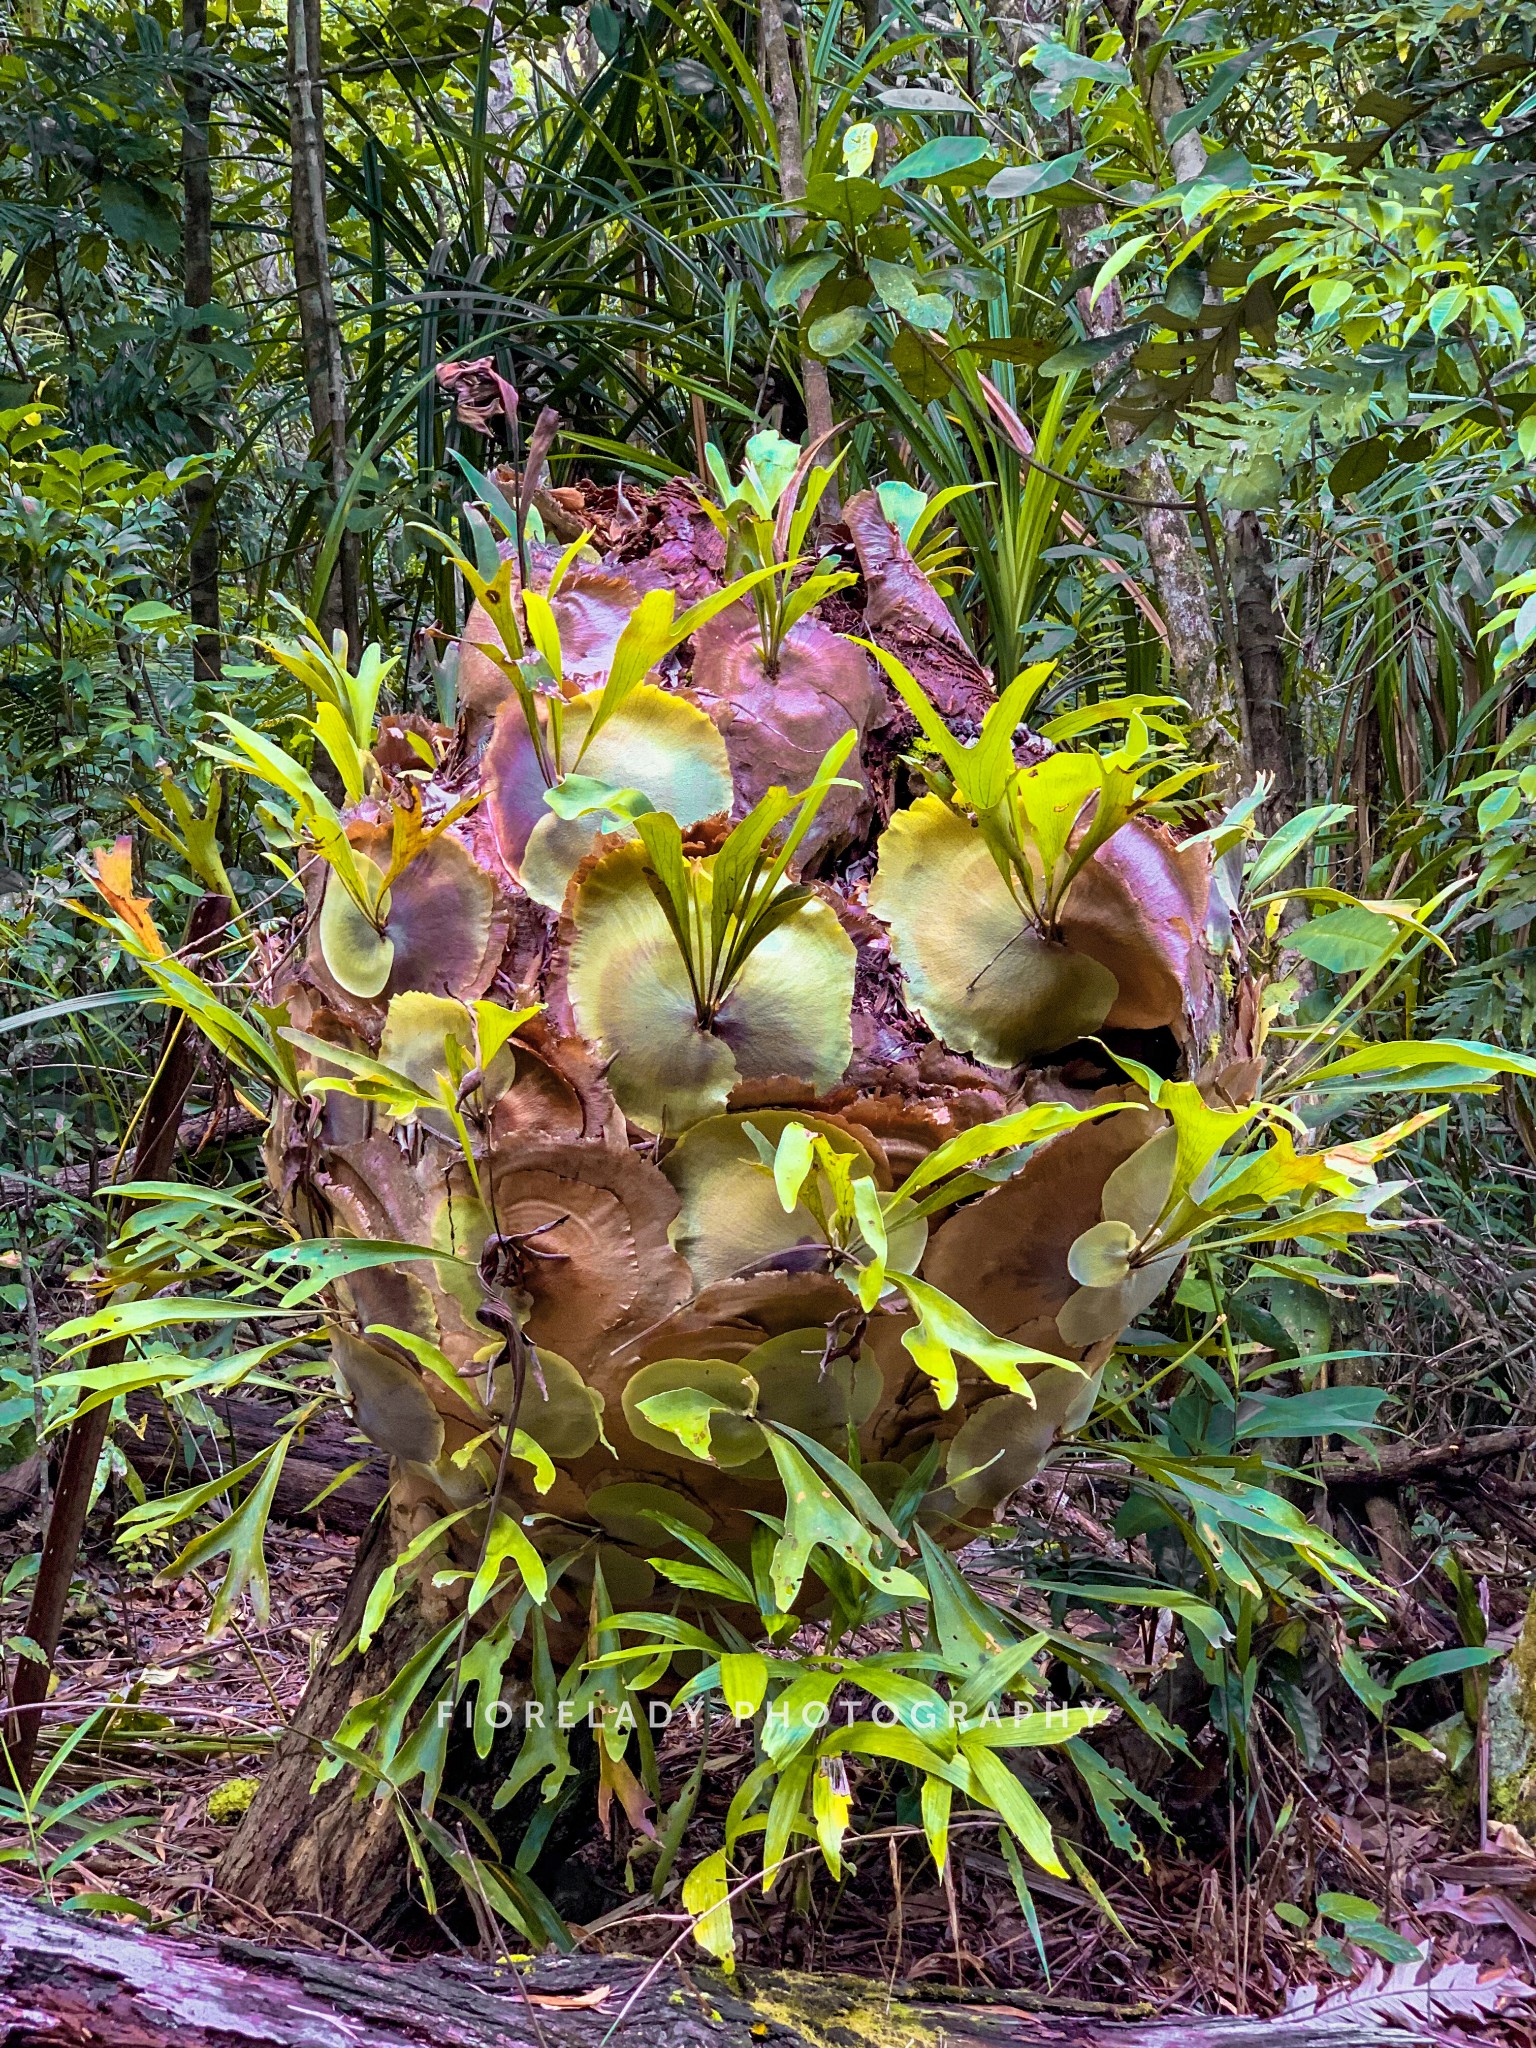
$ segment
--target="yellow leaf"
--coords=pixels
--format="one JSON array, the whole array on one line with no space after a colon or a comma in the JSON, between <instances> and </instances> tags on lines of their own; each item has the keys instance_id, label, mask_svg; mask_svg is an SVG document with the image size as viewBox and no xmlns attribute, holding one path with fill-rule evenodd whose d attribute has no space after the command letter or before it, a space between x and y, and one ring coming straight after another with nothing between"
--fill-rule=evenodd
<instances>
[{"instance_id":1,"label":"yellow leaf","mask_svg":"<svg viewBox=\"0 0 1536 2048\"><path fill-rule=\"evenodd\" d=\"M699 1945L718 1959L728 1972L734 1970L734 1942L726 1854L723 1848L701 1861L685 1878L682 1893L684 1907L694 1917L693 1936Z\"/></svg>"}]
</instances>

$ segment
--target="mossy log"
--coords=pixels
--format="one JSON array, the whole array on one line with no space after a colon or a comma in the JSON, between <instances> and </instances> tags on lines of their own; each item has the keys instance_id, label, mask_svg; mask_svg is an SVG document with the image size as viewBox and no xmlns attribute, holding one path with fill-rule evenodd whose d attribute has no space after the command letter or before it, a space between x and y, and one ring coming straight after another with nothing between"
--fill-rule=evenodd
<instances>
[{"instance_id":1,"label":"mossy log","mask_svg":"<svg viewBox=\"0 0 1536 2048\"><path fill-rule=\"evenodd\" d=\"M0 1900L0 2036L9 2048L221 2048L258 2041L266 2048L603 2048L873 2048L1187 2048L1232 2048L1262 2040L1268 2048L1382 2048L1417 2037L1386 2026L1307 2020L1152 2020L1088 2000L1038 1999L1025 1992L945 1993L943 1987L750 1970L729 1978L676 1957L660 1965L632 1957L590 1956L490 1965L459 1960L357 1961L324 1954L269 1949L243 1941L176 1939L5 1899Z\"/></svg>"},{"instance_id":2,"label":"mossy log","mask_svg":"<svg viewBox=\"0 0 1536 2048\"><path fill-rule=\"evenodd\" d=\"M1489 1689L1486 1710L1488 1745L1488 1815L1494 1821L1511 1823L1528 1835L1536 1831L1536 1597L1532 1596L1518 1641Z\"/></svg>"}]
</instances>

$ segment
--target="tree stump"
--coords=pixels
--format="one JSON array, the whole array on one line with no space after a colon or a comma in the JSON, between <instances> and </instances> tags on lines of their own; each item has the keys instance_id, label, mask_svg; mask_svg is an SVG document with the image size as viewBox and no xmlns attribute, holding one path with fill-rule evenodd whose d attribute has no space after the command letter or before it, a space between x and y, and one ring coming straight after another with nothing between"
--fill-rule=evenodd
<instances>
[{"instance_id":1,"label":"tree stump","mask_svg":"<svg viewBox=\"0 0 1536 2048\"><path fill-rule=\"evenodd\" d=\"M328 1739L352 1705L380 1691L434 1630L414 1588L398 1598L366 1651L338 1663L335 1655L357 1632L370 1591L396 1551L388 1512L376 1515L361 1542L338 1620L297 1711L263 1776L260 1788L217 1867L215 1881L222 1893L277 1919L289 1915L325 1922L371 1940L397 1926L410 1909L404 1879L404 1841L391 1804L358 1794L355 1772L346 1771L312 1793L310 1787Z\"/></svg>"}]
</instances>

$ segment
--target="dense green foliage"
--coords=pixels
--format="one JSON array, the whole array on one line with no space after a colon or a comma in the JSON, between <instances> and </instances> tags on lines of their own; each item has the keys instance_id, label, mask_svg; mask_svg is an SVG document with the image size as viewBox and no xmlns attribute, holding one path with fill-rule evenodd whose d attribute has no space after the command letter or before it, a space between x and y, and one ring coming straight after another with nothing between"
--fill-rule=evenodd
<instances>
[{"instance_id":1,"label":"dense green foliage","mask_svg":"<svg viewBox=\"0 0 1536 2048\"><path fill-rule=\"evenodd\" d=\"M348 480L338 489L306 379L290 245L286 24L257 5L214 17L205 43L155 12L15 9L0 53L2 414L0 711L6 1164L33 1189L9 1221L1 1427L19 1457L40 1415L153 1384L183 1407L236 1382L317 1398L312 1304L358 1255L298 1244L234 1153L216 1201L161 1192L105 1258L117 1303L56 1329L46 1390L37 1305L119 1228L90 1190L126 1137L155 1056L144 977L199 1018L252 1107L312 1093L280 1021L247 1008L238 968L296 914L295 847L318 846L358 910L326 959L360 998L384 987L389 930L335 820L366 788L380 702L452 722L460 678L451 642L521 521L488 471L522 459L543 407L560 414L551 484L699 478L751 592L768 666L793 618L787 561L816 567L807 609L854 579L735 478L752 434L804 435L823 374L842 433L837 492L873 488L999 689L1038 664L1013 706L1085 767L1105 834L1139 803L1212 839L1227 977L1251 969L1269 1066L1259 1121L1129 1064L1180 1132L1179 1170L1138 1229L1110 1215L1072 1248L1083 1292L1116 1296L1099 1336L1136 1326L1110 1367L1088 1442L1132 1477L1116 1530L1140 1562L1017 1558L1058 1624L1049 1638L978 1600L916 1522L923 1483L883 1504L823 1445L825 1520L741 1562L674 1529L673 1582L758 1614L761 1634L594 1603L596 1659L554 1672L535 1612L543 1567L510 1535L470 1573L472 1607L519 1574L523 1593L470 1652L456 1633L341 1736L399 1801L419 1854L465 1861L429 1809L444 1750L405 1716L425 1687L491 1686L526 1629L541 1695L619 1701L691 1650L692 1687L765 1716L761 1760L684 1897L719 1951L728 1858L758 1829L770 1865L805 1831L835 1874L849 1814L845 1755L889 1759L941 1865L953 1790L997 1815L1046 1870L1062 1872L1048 1822L984 1736L924 1741L939 1680L974 1713L1055 1673L1069 1716L1008 1722L1019 1744L1064 1742L1108 1838L1124 1849L1145 1794L1082 1739L1113 1698L1153 1742L1187 1740L1064 1620L1155 1604L1177 1615L1252 1813L1276 1814L1252 1737L1257 1715L1310 1755L1321 1660L1384 1722L1392 1698L1350 1643L1373 1615L1369 1577L1286 1496L1307 1447L1389 1415L1375 1271L1347 1240L1437 1209L1471 1235L1522 1236L1536 1151L1528 816L1536 782L1528 677L1536 641L1536 387L1526 355L1529 252L1519 216L1536 106L1536 59L1521 15L1455 4L1301 17L1255 6L1130 20L1109 12L806 8L792 28L804 165L792 176L753 9L324 10L329 255L350 393ZM981 740L967 752L907 692L938 832L969 808L1015 910L1052 939L1075 871ZM222 1520L224 1481L133 1510L121 1538L162 1563L230 1559L217 1616L263 1587L261 1529L286 1436ZM879 1215L803 1132L777 1140L784 1209L821 1175L813 1208L873 1300L902 1281ZM680 806L583 776L555 751L563 819L637 817L640 894L675 855L674 933L708 918L699 875L655 822ZM214 304L186 304L181 237L188 94L212 95ZM203 887L235 897L230 983L195 984L157 955ZM840 1679L892 1711L812 1750L774 1739L771 1707L795 1687L826 1700ZM225 658L194 680L188 543L211 517L218 533ZM293 612L321 616L344 552L356 549L360 640L349 665L297 632ZM819 1652L769 1664L818 1541L833 1617ZM642 1732L604 1738L602 1791L639 1815L655 1786ZM353 1093L454 1121L469 1042L417 1100L354 1062ZM511 1920L544 1931L532 1848L515 1867L476 1876ZM709 1456L715 1406L673 1386L646 1420ZM1375 1180L1384 1096L1453 1108L1393 1132L1404 1178ZM870 901L915 955L925 907L888 869ZM932 1360L984 1344L910 1284ZM127 1365L82 1382L72 1348L109 1331L134 1339ZM1175 1294L1128 1288L1152 1243L1189 1258ZM1488 1369L1454 1417L1501 1418L1520 1391ZM553 1737L516 1766L554 1799L571 1766ZM663 1825L657 1890L679 1854L698 1784ZM852 1638L899 1613L902 1650L849 1653ZM1464 1644L1422 1677L1476 1670L1486 1654L1468 1616ZM638 1127L668 1130L645 1079L621 1104ZM114 918L93 923L69 907L94 874ZM967 1049L1001 1062L1042 1048L982 1034ZM807 1446L769 1434L788 1492ZM90 859L126 832L135 877ZM1216 757L1225 787L1205 796L1189 752ZM522 545L563 508L543 493Z\"/></svg>"}]
</instances>

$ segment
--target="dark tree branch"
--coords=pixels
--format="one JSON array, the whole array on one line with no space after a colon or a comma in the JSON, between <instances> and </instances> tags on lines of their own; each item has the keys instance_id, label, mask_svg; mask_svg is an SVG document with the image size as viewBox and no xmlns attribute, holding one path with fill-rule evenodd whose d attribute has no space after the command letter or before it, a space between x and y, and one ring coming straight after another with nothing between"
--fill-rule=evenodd
<instances>
[{"instance_id":1,"label":"dark tree branch","mask_svg":"<svg viewBox=\"0 0 1536 2048\"><path fill-rule=\"evenodd\" d=\"M43 1653L43 1660L19 1656L11 1688L12 1712L5 1732L9 1766L19 1784L28 1784L44 1700L88 1511L91 1490L108 1425L111 1404L102 1403L75 1419L66 1438L25 1633ZM200 1041L184 1014L174 1011L167 1019L160 1061L144 1102L134 1158L133 1179L162 1180L168 1176L175 1154L182 1109L200 1057ZM190 960L211 949L227 925L231 905L227 896L211 894L199 898L190 915L183 952ZM87 1365L97 1370L118 1363L126 1351L122 1338L92 1346Z\"/></svg>"}]
</instances>

